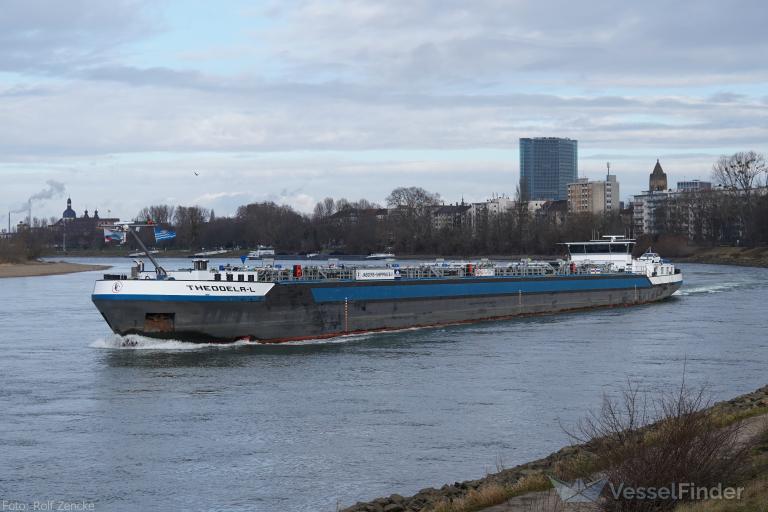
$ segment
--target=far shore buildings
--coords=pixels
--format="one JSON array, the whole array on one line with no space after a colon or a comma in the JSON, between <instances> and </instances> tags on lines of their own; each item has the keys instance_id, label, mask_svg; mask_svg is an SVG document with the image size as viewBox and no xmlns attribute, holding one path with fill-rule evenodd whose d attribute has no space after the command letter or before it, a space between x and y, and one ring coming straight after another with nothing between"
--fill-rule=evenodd
<instances>
[{"instance_id":1,"label":"far shore buildings","mask_svg":"<svg viewBox=\"0 0 768 512\"><path fill-rule=\"evenodd\" d=\"M471 225L469 213L471 206L467 204L463 201L459 204L437 206L432 212L432 221L434 230L440 230L446 228L453 228Z\"/></svg>"},{"instance_id":2,"label":"far shore buildings","mask_svg":"<svg viewBox=\"0 0 768 512\"><path fill-rule=\"evenodd\" d=\"M681 228L690 230L693 224L690 211L680 211L681 206L677 200L683 198L684 194L712 190L711 182L698 180L680 181L675 189L668 188L667 176L658 159L649 177L649 189L635 196L632 202L633 216L633 229L636 237L643 234L655 235L664 230L664 225L670 216L674 216L675 221L679 223Z\"/></svg>"},{"instance_id":3,"label":"far shore buildings","mask_svg":"<svg viewBox=\"0 0 768 512\"><path fill-rule=\"evenodd\" d=\"M84 210L83 216L78 217L72 206L72 199L68 198L66 208L63 212L60 220L48 228L53 236L55 246L64 250L75 248L92 248L103 244L103 228L121 221L117 218L100 218L98 210L94 210L93 215L89 214L88 209Z\"/></svg>"},{"instance_id":4,"label":"far shore buildings","mask_svg":"<svg viewBox=\"0 0 768 512\"><path fill-rule=\"evenodd\" d=\"M708 190L712 190L712 186L711 182L698 180L696 179L694 180L677 182L677 190L681 192L696 192Z\"/></svg>"},{"instance_id":5,"label":"far shore buildings","mask_svg":"<svg viewBox=\"0 0 768 512\"><path fill-rule=\"evenodd\" d=\"M577 141L569 138L543 137L521 138L519 142L520 162L520 191L525 199L537 201L554 201L567 200L568 184L576 182L578 178L578 158Z\"/></svg>"},{"instance_id":6,"label":"far shore buildings","mask_svg":"<svg viewBox=\"0 0 768 512\"><path fill-rule=\"evenodd\" d=\"M632 202L633 214L633 228L635 236L646 234L652 235L659 233L659 220L656 213L671 199L677 196L678 192L667 189L667 176L662 167L658 159L649 177L649 189L635 196Z\"/></svg>"},{"instance_id":7,"label":"far shore buildings","mask_svg":"<svg viewBox=\"0 0 768 512\"><path fill-rule=\"evenodd\" d=\"M587 178L579 178L576 182L568 184L568 192L567 201L569 213L591 213L593 214L618 212L620 208L620 187L615 175L608 174L605 180L597 181L591 181Z\"/></svg>"}]
</instances>

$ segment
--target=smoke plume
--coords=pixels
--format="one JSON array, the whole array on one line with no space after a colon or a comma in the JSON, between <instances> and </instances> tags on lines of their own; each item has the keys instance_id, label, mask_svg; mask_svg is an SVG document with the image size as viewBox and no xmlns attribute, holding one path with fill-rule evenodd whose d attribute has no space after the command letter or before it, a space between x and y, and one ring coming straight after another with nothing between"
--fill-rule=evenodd
<instances>
[{"instance_id":1,"label":"smoke plume","mask_svg":"<svg viewBox=\"0 0 768 512\"><path fill-rule=\"evenodd\" d=\"M28 211L30 202L34 201L50 199L56 197L60 197L65 192L65 186L63 183L53 180L46 180L47 188L44 189L34 194L27 199L23 205L16 209L11 211L11 213L22 213Z\"/></svg>"}]
</instances>

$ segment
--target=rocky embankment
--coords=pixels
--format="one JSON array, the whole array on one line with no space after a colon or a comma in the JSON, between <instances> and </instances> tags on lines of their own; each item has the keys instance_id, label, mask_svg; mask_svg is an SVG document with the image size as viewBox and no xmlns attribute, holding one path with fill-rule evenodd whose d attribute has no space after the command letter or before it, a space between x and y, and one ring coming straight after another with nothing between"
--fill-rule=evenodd
<instances>
[{"instance_id":1,"label":"rocky embankment","mask_svg":"<svg viewBox=\"0 0 768 512\"><path fill-rule=\"evenodd\" d=\"M691 254L684 257L675 258L676 261L684 262L733 265L761 267L768 267L768 247L749 248L735 247L715 247L717 248L700 249Z\"/></svg>"},{"instance_id":2,"label":"rocky embankment","mask_svg":"<svg viewBox=\"0 0 768 512\"><path fill-rule=\"evenodd\" d=\"M495 473L480 479L447 484L439 488L424 488L413 496L405 497L395 494L368 502L359 502L340 511L342 512L409 512L428 511L440 502L466 496L469 492L491 484L499 484L511 487L527 476L539 473L553 473L557 466L576 458L584 450L584 446L577 445L564 448L544 458ZM768 385L751 393L726 401L717 403L710 409L725 422L764 413L768 410Z\"/></svg>"}]
</instances>

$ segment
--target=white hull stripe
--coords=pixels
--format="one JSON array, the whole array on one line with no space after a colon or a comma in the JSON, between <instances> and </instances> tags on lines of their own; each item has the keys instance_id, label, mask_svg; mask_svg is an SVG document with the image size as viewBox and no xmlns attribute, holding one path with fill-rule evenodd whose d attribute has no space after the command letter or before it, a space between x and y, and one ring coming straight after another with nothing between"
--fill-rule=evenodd
<instances>
[{"instance_id":1,"label":"white hull stripe","mask_svg":"<svg viewBox=\"0 0 768 512\"><path fill-rule=\"evenodd\" d=\"M97 281L92 296L93 300L128 301L155 301L192 302L237 301L256 302L265 300L267 294L275 285L271 283L200 281L191 281L121 280L119 281Z\"/></svg>"}]
</instances>

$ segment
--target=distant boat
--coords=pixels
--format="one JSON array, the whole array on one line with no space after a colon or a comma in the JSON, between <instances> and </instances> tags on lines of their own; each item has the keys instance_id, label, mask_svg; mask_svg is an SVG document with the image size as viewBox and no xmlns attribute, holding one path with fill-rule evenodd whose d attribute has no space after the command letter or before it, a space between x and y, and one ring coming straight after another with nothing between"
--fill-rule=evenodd
<instances>
[{"instance_id":1,"label":"distant boat","mask_svg":"<svg viewBox=\"0 0 768 512\"><path fill-rule=\"evenodd\" d=\"M265 258L274 258L275 254L274 248L270 246L259 245L256 250L249 252L248 257L249 260L257 260Z\"/></svg>"},{"instance_id":2,"label":"distant boat","mask_svg":"<svg viewBox=\"0 0 768 512\"><path fill-rule=\"evenodd\" d=\"M230 251L226 249L220 249L216 250L204 251L195 253L188 257L194 258L209 257L222 255L226 254Z\"/></svg>"},{"instance_id":3,"label":"distant boat","mask_svg":"<svg viewBox=\"0 0 768 512\"><path fill-rule=\"evenodd\" d=\"M139 251L137 252L130 253L129 252L128 257L135 258L146 256L146 253L143 251ZM155 255L153 254L157 254L160 252L157 250L151 250L150 249L149 254Z\"/></svg>"},{"instance_id":4,"label":"distant boat","mask_svg":"<svg viewBox=\"0 0 768 512\"><path fill-rule=\"evenodd\" d=\"M306 256L307 259L311 259L316 258L320 256L319 253L308 253Z\"/></svg>"},{"instance_id":5,"label":"distant boat","mask_svg":"<svg viewBox=\"0 0 768 512\"><path fill-rule=\"evenodd\" d=\"M391 253L372 253L366 257L366 259L371 260L382 260L391 259L395 258L395 254Z\"/></svg>"}]
</instances>

